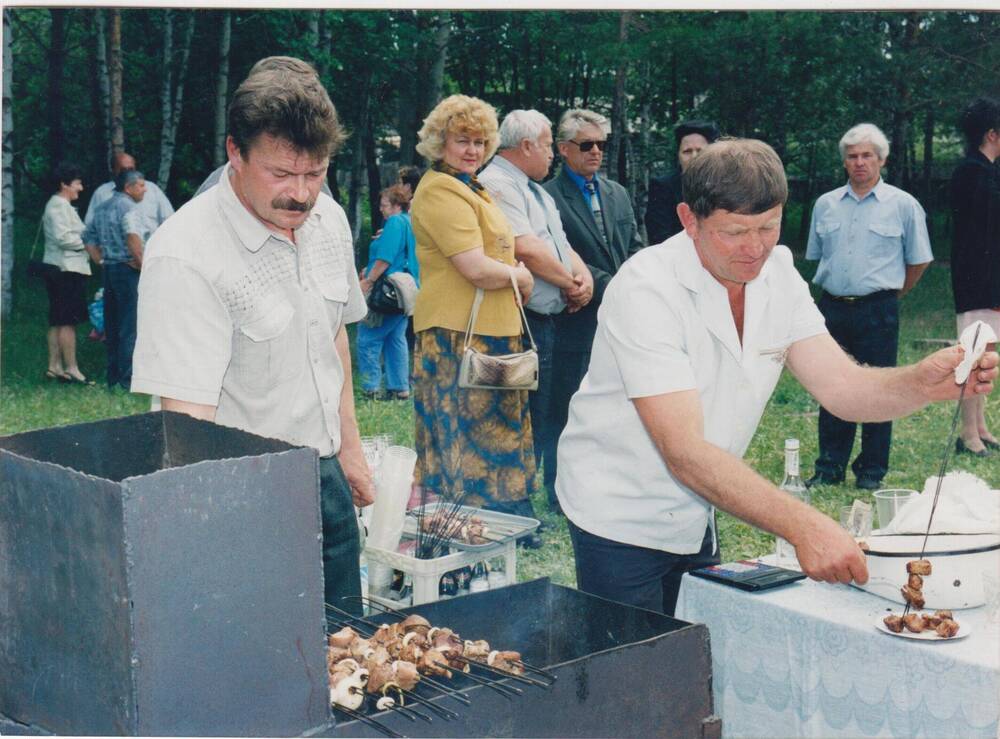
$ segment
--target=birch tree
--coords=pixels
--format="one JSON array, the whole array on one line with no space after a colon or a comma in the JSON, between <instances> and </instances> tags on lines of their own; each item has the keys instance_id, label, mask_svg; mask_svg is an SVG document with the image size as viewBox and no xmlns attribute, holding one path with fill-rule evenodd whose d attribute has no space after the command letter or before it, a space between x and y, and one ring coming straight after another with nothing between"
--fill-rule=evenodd
<instances>
[{"instance_id":1,"label":"birch tree","mask_svg":"<svg viewBox=\"0 0 1000 739\"><path fill-rule=\"evenodd\" d=\"M216 83L215 110L214 141L213 163L217 167L223 164L226 159L225 139L226 135L228 86L229 86L229 63L231 39L231 11L221 11Z\"/></svg>"},{"instance_id":2,"label":"birch tree","mask_svg":"<svg viewBox=\"0 0 1000 739\"><path fill-rule=\"evenodd\" d=\"M110 9L108 50L109 104L111 154L116 154L124 152L124 117L122 91L122 82L123 74L121 44L121 11L117 8Z\"/></svg>"},{"instance_id":3,"label":"birch tree","mask_svg":"<svg viewBox=\"0 0 1000 739\"><path fill-rule=\"evenodd\" d=\"M14 251L14 193L13 158L13 130L12 69L13 63L12 46L13 40L9 7L3 9L3 60L2 83L2 222L0 265L2 265L2 288L0 288L0 313L5 318L9 317L12 305L11 276Z\"/></svg>"},{"instance_id":4,"label":"birch tree","mask_svg":"<svg viewBox=\"0 0 1000 739\"><path fill-rule=\"evenodd\" d=\"M191 10L185 13L180 48L175 53L173 41L174 21L174 11L167 8L164 12L163 72L164 77L161 89L161 113L162 117L160 159L157 182L161 189L166 190L169 183L171 168L176 147L176 136L182 110L185 80L194 28L195 14ZM174 69L176 65L176 86L174 82ZM179 59L175 60L175 54L179 55Z\"/></svg>"},{"instance_id":5,"label":"birch tree","mask_svg":"<svg viewBox=\"0 0 1000 739\"><path fill-rule=\"evenodd\" d=\"M102 178L109 163L112 151L110 109L110 88L109 71L107 57L108 45L106 12L102 9L95 9L93 16L93 24L95 35L94 44L93 93L97 114L99 135L97 139L100 149L99 160L104 163L101 172Z\"/></svg>"},{"instance_id":6,"label":"birch tree","mask_svg":"<svg viewBox=\"0 0 1000 739\"><path fill-rule=\"evenodd\" d=\"M63 160L65 155L63 116L64 103L63 80L66 56L66 37L69 11L64 8L53 8L49 10L51 20L50 25L50 37L47 54L48 68L47 101L48 137L48 146L50 160L53 165Z\"/></svg>"}]
</instances>

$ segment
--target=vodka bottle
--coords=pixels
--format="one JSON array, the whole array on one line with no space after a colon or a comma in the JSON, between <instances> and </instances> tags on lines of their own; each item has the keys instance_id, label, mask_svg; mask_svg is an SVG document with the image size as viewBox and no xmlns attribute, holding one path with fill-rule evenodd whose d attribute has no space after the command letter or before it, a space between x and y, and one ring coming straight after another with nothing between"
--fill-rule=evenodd
<instances>
[{"instance_id":1,"label":"vodka bottle","mask_svg":"<svg viewBox=\"0 0 1000 739\"><path fill-rule=\"evenodd\" d=\"M810 503L810 494L801 477L799 467L799 441L795 439L785 439L785 467L784 478L780 486L781 489L808 504ZM794 547L781 537L776 537L776 556L779 565L784 566L790 565L797 567L797 560Z\"/></svg>"}]
</instances>

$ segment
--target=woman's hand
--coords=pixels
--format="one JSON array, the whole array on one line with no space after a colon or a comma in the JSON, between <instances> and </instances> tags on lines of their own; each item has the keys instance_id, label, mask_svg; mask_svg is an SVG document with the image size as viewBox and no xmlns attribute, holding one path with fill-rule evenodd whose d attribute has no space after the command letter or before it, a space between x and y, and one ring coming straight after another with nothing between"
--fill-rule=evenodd
<instances>
[{"instance_id":1,"label":"woman's hand","mask_svg":"<svg viewBox=\"0 0 1000 739\"><path fill-rule=\"evenodd\" d=\"M513 273L517 286L522 298L522 302L526 303L530 298L533 288L534 279L531 273L520 260L513 269Z\"/></svg>"}]
</instances>

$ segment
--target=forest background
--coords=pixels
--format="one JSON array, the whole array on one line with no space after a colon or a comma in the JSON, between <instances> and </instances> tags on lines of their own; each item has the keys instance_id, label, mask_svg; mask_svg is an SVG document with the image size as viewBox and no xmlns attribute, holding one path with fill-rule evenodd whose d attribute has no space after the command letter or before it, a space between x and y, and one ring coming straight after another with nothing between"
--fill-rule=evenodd
<instances>
[{"instance_id":1,"label":"forest background","mask_svg":"<svg viewBox=\"0 0 1000 739\"><path fill-rule=\"evenodd\" d=\"M273 53L298 56L315 64L351 136L328 171L334 194L348 211L361 262L365 256L368 234L379 227L378 191L394 179L396 167L420 160L414 149L421 120L442 96L456 92L477 95L496 106L501 116L513 108L537 108L555 121L567 107L587 107L609 115L614 133L605 159L609 176L627 186L642 222L649 176L668 173L676 165L672 126L690 116L717 120L726 134L761 138L775 147L785 163L792 189L782 241L800 250L807 235L809 209L816 196L844 180L835 142L850 125L867 120L883 127L893 144L885 179L918 196L931 218L932 233L947 233L946 185L961 148L954 126L958 110L977 94L1000 92L1000 13L977 11L849 12L309 10L29 8L4 7L2 309L6 317L11 309L15 220L35 224L50 193L48 174L54 164L67 158L84 167L86 189L78 205L84 213L92 189L109 178L107 159L113 151L127 150L179 208L224 157L225 111L230 95L256 60ZM936 258L947 260L947 240L935 240Z\"/></svg>"}]
</instances>

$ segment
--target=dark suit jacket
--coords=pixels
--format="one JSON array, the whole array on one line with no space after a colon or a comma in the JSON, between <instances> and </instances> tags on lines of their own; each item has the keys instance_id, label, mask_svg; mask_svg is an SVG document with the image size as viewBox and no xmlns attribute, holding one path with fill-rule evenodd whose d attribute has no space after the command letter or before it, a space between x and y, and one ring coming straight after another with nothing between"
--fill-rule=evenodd
<instances>
[{"instance_id":1,"label":"dark suit jacket","mask_svg":"<svg viewBox=\"0 0 1000 739\"><path fill-rule=\"evenodd\" d=\"M577 185L570 179L563 168L558 175L543 186L556 202L568 241L590 270L594 280L594 297L586 307L575 313L564 313L557 316L556 349L566 351L590 351L597 324L597 310L609 281L627 258L645 246L639 234L632 206L626 190L620 185L598 174L598 188L601 199L603 217L610 244L604 244L590 209Z\"/></svg>"},{"instance_id":2,"label":"dark suit jacket","mask_svg":"<svg viewBox=\"0 0 1000 739\"><path fill-rule=\"evenodd\" d=\"M649 184L645 224L649 244L658 244L684 229L675 210L682 199L681 173L676 171L667 176L651 178Z\"/></svg>"}]
</instances>

